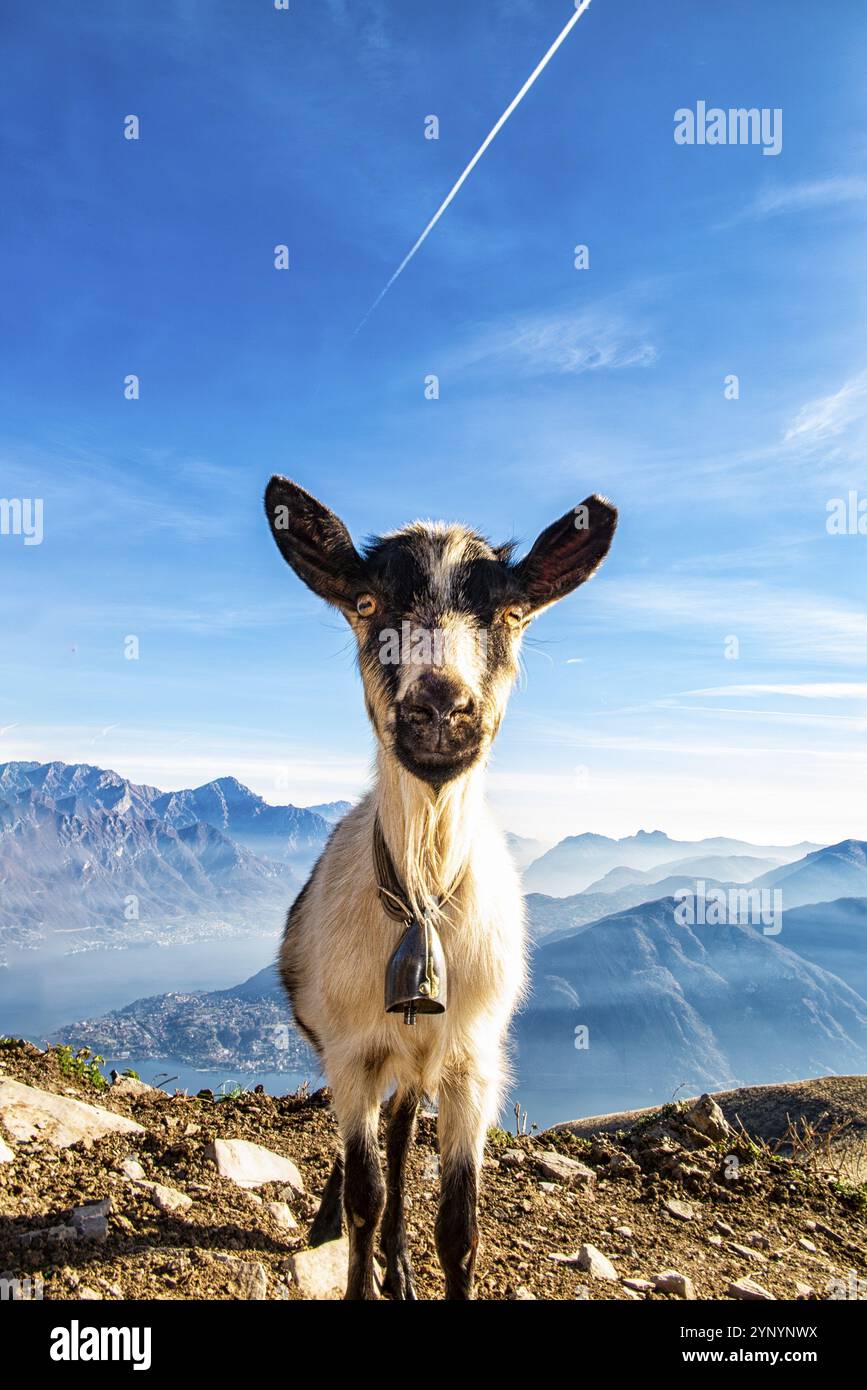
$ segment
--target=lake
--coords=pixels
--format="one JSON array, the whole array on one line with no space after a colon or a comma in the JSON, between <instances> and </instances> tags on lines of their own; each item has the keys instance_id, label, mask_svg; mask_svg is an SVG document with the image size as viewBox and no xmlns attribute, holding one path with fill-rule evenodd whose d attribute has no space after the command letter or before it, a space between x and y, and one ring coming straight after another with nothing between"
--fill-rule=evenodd
<instances>
[{"instance_id":1,"label":"lake","mask_svg":"<svg viewBox=\"0 0 867 1390\"><path fill-rule=\"evenodd\" d=\"M31 952L10 952L10 969L0 969L0 1033L23 1036L40 1043L63 1025L124 1007L135 1000L172 991L207 991L235 986L274 960L279 937L269 936L170 946L135 946L124 950L55 955ZM586 1076L573 1085L536 1075L522 1076L519 1056L516 1060L517 1079L504 1104L499 1123L514 1131L516 1099L528 1115L528 1125L540 1129L572 1118L659 1103L670 1097L603 1085L588 1087ZM155 1084L167 1076L174 1078L170 1086L196 1093L199 1089L226 1090L237 1084L249 1088L261 1083L270 1094L287 1094L307 1080L312 1090L325 1083L322 1077L293 1072L256 1074L196 1069L174 1059L155 1061L107 1059L108 1067L136 1069L144 1080Z\"/></svg>"}]
</instances>

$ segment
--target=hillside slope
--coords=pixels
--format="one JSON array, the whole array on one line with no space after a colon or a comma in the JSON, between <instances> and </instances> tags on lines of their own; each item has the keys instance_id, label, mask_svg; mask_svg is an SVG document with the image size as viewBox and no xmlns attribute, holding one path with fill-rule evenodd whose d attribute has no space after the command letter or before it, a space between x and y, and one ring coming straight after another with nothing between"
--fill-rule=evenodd
<instances>
[{"instance_id":1,"label":"hillside slope","mask_svg":"<svg viewBox=\"0 0 867 1390\"><path fill-rule=\"evenodd\" d=\"M106 1091L72 1075L62 1055L8 1042L0 1046L0 1268L15 1279L41 1279L45 1299L295 1299L308 1295L338 1297L346 1259L342 1244L304 1255L306 1229L335 1152L336 1134L325 1094L278 1097L245 1093L231 1099L127 1092L128 1082ZM560 1131L519 1139L491 1131L482 1176L478 1294L481 1299L665 1299L681 1294L712 1299L735 1298L747 1278L778 1299L839 1297L867 1268L863 1191L838 1172L822 1170L812 1154L777 1159L724 1127L717 1132L712 1107L670 1107L617 1133L581 1139ZM17 1137L8 1081L50 1092L55 1106L75 1096L141 1128L56 1148L61 1136ZM423 1117L408 1171L409 1238L420 1299L442 1298L442 1282L432 1242L438 1167L433 1121ZM218 1172L208 1152L216 1138L252 1141L297 1165L295 1176L246 1190ZM611 1262L597 1277L575 1264L575 1252L588 1244Z\"/></svg>"}]
</instances>

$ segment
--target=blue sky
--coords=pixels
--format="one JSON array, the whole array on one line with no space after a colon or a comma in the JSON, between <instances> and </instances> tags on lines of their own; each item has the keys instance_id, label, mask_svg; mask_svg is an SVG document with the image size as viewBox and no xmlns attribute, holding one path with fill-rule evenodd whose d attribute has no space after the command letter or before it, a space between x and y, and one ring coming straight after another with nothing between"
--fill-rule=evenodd
<instances>
[{"instance_id":1,"label":"blue sky","mask_svg":"<svg viewBox=\"0 0 867 1390\"><path fill-rule=\"evenodd\" d=\"M88 760L169 788L232 772L271 799L309 803L360 791L371 750L347 631L284 567L265 529L260 494L271 471L285 472L324 498L360 537L420 515L463 519L494 537L528 540L591 490L609 494L622 511L615 547L597 579L538 621L491 771L491 798L508 827L549 839L590 829L617 835L655 826L679 835L730 833L766 840L866 836L867 537L827 534L828 501L867 493L867 344L865 340L867 185L867 20L857 0L822 9L798 0L704 6L595 0L480 163L440 223L357 338L352 331L502 111L573 11L566 0L492 0L484 5L292 0L286 13L264 0L95 0L85 7L15 6L4 15L2 333L8 352L0 386L0 496L44 498L43 544L0 534L3 661L0 756ZM698 102L783 110L783 151L769 158L759 146L677 146L673 113ZM140 375L140 400L123 399L126 374ZM127 114L140 116L140 140L122 138ZM273 269L276 244L289 245L290 270ZM573 268L575 245L589 246L590 269ZM423 138L427 115L439 116L440 139ZM439 376L440 399L425 400L424 379ZM124 659L127 635L139 637L140 659ZM730 373L740 378L739 400L723 394Z\"/></svg>"}]
</instances>

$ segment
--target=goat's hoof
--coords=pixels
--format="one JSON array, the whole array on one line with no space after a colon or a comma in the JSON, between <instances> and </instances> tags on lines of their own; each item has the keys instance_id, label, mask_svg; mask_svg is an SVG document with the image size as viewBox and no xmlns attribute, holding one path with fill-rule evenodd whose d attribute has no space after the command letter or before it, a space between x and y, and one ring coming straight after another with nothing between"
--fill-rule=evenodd
<instances>
[{"instance_id":1,"label":"goat's hoof","mask_svg":"<svg viewBox=\"0 0 867 1390\"><path fill-rule=\"evenodd\" d=\"M382 1288L384 1294L397 1301L417 1301L417 1294L415 1288L411 1263L408 1255L399 1255L389 1260Z\"/></svg>"}]
</instances>

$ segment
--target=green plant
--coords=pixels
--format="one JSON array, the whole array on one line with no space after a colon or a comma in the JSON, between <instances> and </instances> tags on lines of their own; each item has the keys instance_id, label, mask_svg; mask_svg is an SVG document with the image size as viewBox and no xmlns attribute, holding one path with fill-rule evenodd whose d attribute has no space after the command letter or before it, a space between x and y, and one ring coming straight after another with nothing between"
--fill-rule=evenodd
<instances>
[{"instance_id":1,"label":"green plant","mask_svg":"<svg viewBox=\"0 0 867 1390\"><path fill-rule=\"evenodd\" d=\"M60 1045L54 1050L61 1073L101 1091L108 1089L109 1083L101 1069L105 1059L100 1055L91 1053L91 1049L84 1047L74 1050L70 1045Z\"/></svg>"}]
</instances>

